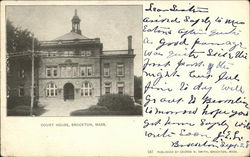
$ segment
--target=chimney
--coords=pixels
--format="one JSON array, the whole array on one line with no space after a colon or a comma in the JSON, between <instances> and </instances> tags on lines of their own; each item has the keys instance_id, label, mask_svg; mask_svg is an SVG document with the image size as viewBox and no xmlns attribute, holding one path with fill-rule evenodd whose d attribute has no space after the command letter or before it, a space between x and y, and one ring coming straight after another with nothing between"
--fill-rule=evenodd
<instances>
[{"instance_id":1,"label":"chimney","mask_svg":"<svg viewBox=\"0 0 250 157\"><path fill-rule=\"evenodd\" d=\"M128 54L133 54L132 43L132 36L128 36Z\"/></svg>"}]
</instances>

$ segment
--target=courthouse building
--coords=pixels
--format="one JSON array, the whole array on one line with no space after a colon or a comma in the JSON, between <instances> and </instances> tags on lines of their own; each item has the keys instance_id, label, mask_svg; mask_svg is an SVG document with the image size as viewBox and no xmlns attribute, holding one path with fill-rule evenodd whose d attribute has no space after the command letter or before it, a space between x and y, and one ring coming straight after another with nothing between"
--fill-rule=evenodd
<instances>
[{"instance_id":1,"label":"courthouse building","mask_svg":"<svg viewBox=\"0 0 250 157\"><path fill-rule=\"evenodd\" d=\"M81 34L80 23L81 21L77 14L76 10L72 20L72 28L69 33L67 33L53 40L40 42L40 46L39 51L36 51L35 82L35 93L37 100L70 100L90 98L97 99L102 95L111 93L122 94L126 94L134 98L134 55L132 47L132 36L128 36L128 50L119 50L103 51L103 45L101 42L100 38L89 38ZM11 80L7 81L15 83L8 83L8 88L12 88L15 90L10 90L10 96L12 95L20 97L26 96L30 96L31 76L31 68L30 63L18 62L12 70Z\"/></svg>"}]
</instances>

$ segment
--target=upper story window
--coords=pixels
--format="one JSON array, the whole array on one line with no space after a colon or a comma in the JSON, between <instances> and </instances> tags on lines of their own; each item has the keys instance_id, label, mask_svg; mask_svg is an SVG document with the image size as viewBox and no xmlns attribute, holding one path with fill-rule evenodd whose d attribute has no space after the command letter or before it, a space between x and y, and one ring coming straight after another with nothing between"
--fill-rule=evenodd
<instances>
[{"instance_id":1,"label":"upper story window","mask_svg":"<svg viewBox=\"0 0 250 157\"><path fill-rule=\"evenodd\" d=\"M81 50L80 53L81 56L91 56L91 51L89 50Z\"/></svg>"},{"instance_id":2,"label":"upper story window","mask_svg":"<svg viewBox=\"0 0 250 157\"><path fill-rule=\"evenodd\" d=\"M72 56L76 53L74 51L70 50L59 50L58 54L56 55L61 56L67 57L68 56Z\"/></svg>"},{"instance_id":3,"label":"upper story window","mask_svg":"<svg viewBox=\"0 0 250 157\"><path fill-rule=\"evenodd\" d=\"M89 65L87 67L87 74L88 76L92 76L92 67L93 66Z\"/></svg>"},{"instance_id":4,"label":"upper story window","mask_svg":"<svg viewBox=\"0 0 250 157\"><path fill-rule=\"evenodd\" d=\"M46 67L46 76L49 77L57 77L58 75L58 71L57 66L48 66L50 67Z\"/></svg>"},{"instance_id":5,"label":"upper story window","mask_svg":"<svg viewBox=\"0 0 250 157\"><path fill-rule=\"evenodd\" d=\"M56 77L57 77L58 73L57 72L57 67L53 67L52 70L53 76Z\"/></svg>"},{"instance_id":6,"label":"upper story window","mask_svg":"<svg viewBox=\"0 0 250 157\"><path fill-rule=\"evenodd\" d=\"M105 63L104 66L104 77L109 77L110 75L110 64L109 63Z\"/></svg>"},{"instance_id":7,"label":"upper story window","mask_svg":"<svg viewBox=\"0 0 250 157\"><path fill-rule=\"evenodd\" d=\"M24 85L20 85L19 88L19 94L20 98L22 96L24 96Z\"/></svg>"},{"instance_id":8,"label":"upper story window","mask_svg":"<svg viewBox=\"0 0 250 157\"><path fill-rule=\"evenodd\" d=\"M24 78L25 76L25 71L22 67L19 71L19 76L20 78Z\"/></svg>"},{"instance_id":9,"label":"upper story window","mask_svg":"<svg viewBox=\"0 0 250 157\"><path fill-rule=\"evenodd\" d=\"M47 77L51 77L51 68L46 68L46 73Z\"/></svg>"},{"instance_id":10,"label":"upper story window","mask_svg":"<svg viewBox=\"0 0 250 157\"><path fill-rule=\"evenodd\" d=\"M124 64L122 63L117 63L117 76L124 76Z\"/></svg>"},{"instance_id":11,"label":"upper story window","mask_svg":"<svg viewBox=\"0 0 250 157\"><path fill-rule=\"evenodd\" d=\"M47 53L47 55L48 57L53 56L57 56L57 51L51 51Z\"/></svg>"},{"instance_id":12,"label":"upper story window","mask_svg":"<svg viewBox=\"0 0 250 157\"><path fill-rule=\"evenodd\" d=\"M80 66L80 75L83 76L87 76L86 73L86 67L84 66Z\"/></svg>"},{"instance_id":13,"label":"upper story window","mask_svg":"<svg viewBox=\"0 0 250 157\"><path fill-rule=\"evenodd\" d=\"M88 76L92 76L93 74L93 69L92 65L81 65L80 68L80 75L85 77Z\"/></svg>"},{"instance_id":14,"label":"upper story window","mask_svg":"<svg viewBox=\"0 0 250 157\"><path fill-rule=\"evenodd\" d=\"M91 51L87 50L89 51L86 51L86 56L91 56Z\"/></svg>"}]
</instances>

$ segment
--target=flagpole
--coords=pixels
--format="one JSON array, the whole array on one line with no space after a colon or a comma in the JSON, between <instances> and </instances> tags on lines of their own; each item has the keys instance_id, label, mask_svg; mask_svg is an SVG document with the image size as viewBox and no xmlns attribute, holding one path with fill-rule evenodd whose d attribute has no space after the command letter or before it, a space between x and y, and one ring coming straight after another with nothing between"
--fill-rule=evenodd
<instances>
[{"instance_id":1,"label":"flagpole","mask_svg":"<svg viewBox=\"0 0 250 157\"><path fill-rule=\"evenodd\" d=\"M30 116L34 115L33 114L34 97L34 35L32 32L32 49L31 56L32 64L31 68L32 66L31 75L31 97L30 112Z\"/></svg>"}]
</instances>

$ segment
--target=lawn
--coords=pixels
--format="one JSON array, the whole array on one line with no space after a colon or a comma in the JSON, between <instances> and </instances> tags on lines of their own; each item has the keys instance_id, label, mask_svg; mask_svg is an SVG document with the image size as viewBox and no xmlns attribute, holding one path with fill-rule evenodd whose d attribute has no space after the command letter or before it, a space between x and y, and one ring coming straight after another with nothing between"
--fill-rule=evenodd
<instances>
[{"instance_id":1,"label":"lawn","mask_svg":"<svg viewBox=\"0 0 250 157\"><path fill-rule=\"evenodd\" d=\"M70 113L71 116L122 116L129 115L138 116L142 115L142 107L138 105L132 110L116 111L112 111L105 109L107 110L94 110L90 108L81 110L77 110Z\"/></svg>"},{"instance_id":2,"label":"lawn","mask_svg":"<svg viewBox=\"0 0 250 157\"><path fill-rule=\"evenodd\" d=\"M17 106L11 109L8 109L7 112L7 116L30 116L30 106L22 105L21 106ZM45 107L34 107L33 110L33 115L35 116L39 116L43 114L43 113L47 111L43 108Z\"/></svg>"}]
</instances>

